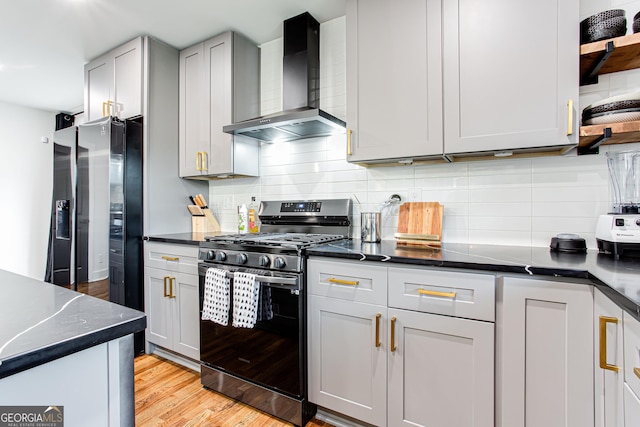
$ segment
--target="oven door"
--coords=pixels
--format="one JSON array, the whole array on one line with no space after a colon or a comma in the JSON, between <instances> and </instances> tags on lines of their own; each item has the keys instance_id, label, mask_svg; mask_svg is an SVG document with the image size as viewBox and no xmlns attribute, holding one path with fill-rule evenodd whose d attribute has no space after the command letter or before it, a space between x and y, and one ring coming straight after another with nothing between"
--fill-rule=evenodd
<instances>
[{"instance_id":1,"label":"oven door","mask_svg":"<svg viewBox=\"0 0 640 427\"><path fill-rule=\"evenodd\" d=\"M294 397L303 397L304 343L304 299L302 293L302 274L287 274L280 277L272 276L270 272L252 271L256 274L261 287L261 296L271 308L271 315L258 320L253 328L237 328L231 326L233 301L233 278L231 281L229 325L223 326L208 320L201 320L200 339L200 359L202 363L227 373ZM234 267L201 263L199 267L200 291L200 319L202 315L202 307L206 270L210 267L225 269L233 273Z\"/></svg>"}]
</instances>

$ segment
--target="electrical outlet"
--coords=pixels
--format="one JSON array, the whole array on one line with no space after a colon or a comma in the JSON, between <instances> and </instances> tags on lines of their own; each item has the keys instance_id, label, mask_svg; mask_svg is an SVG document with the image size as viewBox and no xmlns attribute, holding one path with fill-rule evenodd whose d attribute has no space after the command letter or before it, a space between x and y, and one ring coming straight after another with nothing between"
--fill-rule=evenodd
<instances>
[{"instance_id":1,"label":"electrical outlet","mask_svg":"<svg viewBox=\"0 0 640 427\"><path fill-rule=\"evenodd\" d=\"M421 192L419 188L409 188L408 191L408 201L413 202L419 201L421 198Z\"/></svg>"},{"instance_id":2,"label":"electrical outlet","mask_svg":"<svg viewBox=\"0 0 640 427\"><path fill-rule=\"evenodd\" d=\"M234 199L233 195L227 195L229 196L225 196L223 200L223 209L233 209L234 203Z\"/></svg>"}]
</instances>

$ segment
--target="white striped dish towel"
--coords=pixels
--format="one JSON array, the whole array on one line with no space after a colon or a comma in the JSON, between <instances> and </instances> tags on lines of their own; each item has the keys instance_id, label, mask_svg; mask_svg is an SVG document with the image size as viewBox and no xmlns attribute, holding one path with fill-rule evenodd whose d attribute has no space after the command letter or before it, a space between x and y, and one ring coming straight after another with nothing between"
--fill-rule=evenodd
<instances>
[{"instance_id":1,"label":"white striped dish towel","mask_svg":"<svg viewBox=\"0 0 640 427\"><path fill-rule=\"evenodd\" d=\"M230 294L230 281L225 270L214 268L208 268L205 278L204 295L203 301L202 320L210 320L224 326L228 325L229 309L230 304L229 300Z\"/></svg>"},{"instance_id":2,"label":"white striped dish towel","mask_svg":"<svg viewBox=\"0 0 640 427\"><path fill-rule=\"evenodd\" d=\"M234 272L233 289L233 313L232 326L236 327L253 328L256 322L258 309L259 282L257 282L255 274L240 272Z\"/></svg>"}]
</instances>

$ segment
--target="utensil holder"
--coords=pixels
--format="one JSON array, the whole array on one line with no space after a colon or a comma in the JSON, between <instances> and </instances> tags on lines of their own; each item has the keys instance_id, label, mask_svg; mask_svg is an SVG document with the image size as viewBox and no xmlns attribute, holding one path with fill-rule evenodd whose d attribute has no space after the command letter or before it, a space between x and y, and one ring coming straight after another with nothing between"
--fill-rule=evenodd
<instances>
[{"instance_id":1,"label":"utensil holder","mask_svg":"<svg viewBox=\"0 0 640 427\"><path fill-rule=\"evenodd\" d=\"M371 243L376 243L381 241L381 212L361 212L361 238L362 242Z\"/></svg>"}]
</instances>

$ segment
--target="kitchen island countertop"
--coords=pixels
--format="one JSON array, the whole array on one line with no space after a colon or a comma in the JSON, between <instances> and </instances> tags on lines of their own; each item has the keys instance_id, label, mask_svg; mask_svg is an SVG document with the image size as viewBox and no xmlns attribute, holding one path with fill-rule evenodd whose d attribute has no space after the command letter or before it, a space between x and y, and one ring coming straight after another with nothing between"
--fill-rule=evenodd
<instances>
[{"instance_id":1,"label":"kitchen island countertop","mask_svg":"<svg viewBox=\"0 0 640 427\"><path fill-rule=\"evenodd\" d=\"M54 285L0 269L0 288L2 296L0 305L0 379L106 342L114 340L142 330L146 327L146 317L142 312Z\"/></svg>"},{"instance_id":2,"label":"kitchen island countertop","mask_svg":"<svg viewBox=\"0 0 640 427\"><path fill-rule=\"evenodd\" d=\"M317 256L366 261L370 261L450 268L469 269L502 273L519 274L577 279L593 283L604 293L621 307L640 321L640 259L624 258L617 260L611 255L598 253L598 250L590 250L586 253L566 253L552 252L549 248L537 247L461 244L451 244L443 243L441 249L414 248L407 246L396 246L395 240L384 240L379 243L364 243L357 239L322 245L309 249L305 252L310 256Z\"/></svg>"}]
</instances>

